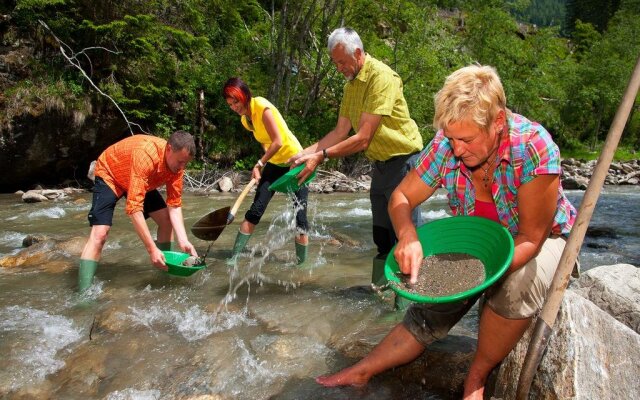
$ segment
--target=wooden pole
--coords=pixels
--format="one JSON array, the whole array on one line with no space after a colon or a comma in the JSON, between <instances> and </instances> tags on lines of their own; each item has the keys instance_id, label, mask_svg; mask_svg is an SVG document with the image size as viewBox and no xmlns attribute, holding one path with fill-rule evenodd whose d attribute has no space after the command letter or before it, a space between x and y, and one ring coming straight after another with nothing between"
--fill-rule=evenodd
<instances>
[{"instance_id":1,"label":"wooden pole","mask_svg":"<svg viewBox=\"0 0 640 400\"><path fill-rule=\"evenodd\" d=\"M577 218L569 236L541 313L537 320L520 375L516 395L516 400L527 400L530 388L534 376L548 342L564 293L569 281L570 275L574 266L598 198L620 138L636 96L640 85L640 57L639 57L621 102L608 133L605 143L585 193L579 209Z\"/></svg>"}]
</instances>

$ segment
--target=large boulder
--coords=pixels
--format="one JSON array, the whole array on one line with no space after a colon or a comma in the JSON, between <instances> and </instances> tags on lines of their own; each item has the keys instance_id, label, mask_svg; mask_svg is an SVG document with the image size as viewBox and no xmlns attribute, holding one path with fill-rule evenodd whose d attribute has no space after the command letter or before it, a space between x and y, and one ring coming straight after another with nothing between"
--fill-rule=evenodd
<instances>
[{"instance_id":1,"label":"large boulder","mask_svg":"<svg viewBox=\"0 0 640 400\"><path fill-rule=\"evenodd\" d=\"M591 301L597 306L619 321L640 334L640 269L630 264L617 264L619 265L602 266L592 269L584 273L579 280L574 283L571 288L577 293Z\"/></svg>"},{"instance_id":2,"label":"large boulder","mask_svg":"<svg viewBox=\"0 0 640 400\"><path fill-rule=\"evenodd\" d=\"M640 391L640 365L637 361L640 357L640 335L602 310L593 303L569 289L565 294L562 305L545 353L540 363L530 389L529 398L539 400L576 399L634 399ZM532 328L528 331L501 365L499 370L493 399L515 399L521 368L525 358L534 324Z\"/></svg>"}]
</instances>

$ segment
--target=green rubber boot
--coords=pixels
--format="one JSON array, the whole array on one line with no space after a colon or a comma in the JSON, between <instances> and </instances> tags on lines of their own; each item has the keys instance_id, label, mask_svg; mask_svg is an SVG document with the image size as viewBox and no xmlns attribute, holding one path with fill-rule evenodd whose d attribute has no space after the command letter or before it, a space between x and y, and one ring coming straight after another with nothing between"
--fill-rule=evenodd
<instances>
[{"instance_id":1,"label":"green rubber boot","mask_svg":"<svg viewBox=\"0 0 640 400\"><path fill-rule=\"evenodd\" d=\"M247 234L243 233L239 230L234 243L232 251L232 256L227 261L227 265L234 265L239 255L244 249L248 241L252 234Z\"/></svg>"},{"instance_id":2,"label":"green rubber boot","mask_svg":"<svg viewBox=\"0 0 640 400\"><path fill-rule=\"evenodd\" d=\"M379 256L373 257L373 265L371 282L376 286L382 286L386 284L387 280L384 274L385 263L386 261L386 257L382 258Z\"/></svg>"},{"instance_id":3,"label":"green rubber boot","mask_svg":"<svg viewBox=\"0 0 640 400\"><path fill-rule=\"evenodd\" d=\"M296 260L297 260L296 265L301 265L306 261L308 253L308 245L304 245L297 242L295 242Z\"/></svg>"},{"instance_id":4,"label":"green rubber boot","mask_svg":"<svg viewBox=\"0 0 640 400\"><path fill-rule=\"evenodd\" d=\"M94 275L98 265L97 261L85 259L80 259L79 271L78 276L78 280L79 292L82 293L92 285Z\"/></svg>"}]
</instances>

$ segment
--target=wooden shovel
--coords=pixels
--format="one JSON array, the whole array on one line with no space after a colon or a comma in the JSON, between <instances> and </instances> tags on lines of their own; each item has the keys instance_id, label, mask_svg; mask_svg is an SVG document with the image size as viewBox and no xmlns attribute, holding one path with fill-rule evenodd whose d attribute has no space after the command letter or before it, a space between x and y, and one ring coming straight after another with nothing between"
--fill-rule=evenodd
<instances>
[{"instance_id":1,"label":"wooden shovel","mask_svg":"<svg viewBox=\"0 0 640 400\"><path fill-rule=\"evenodd\" d=\"M208 241L215 241L227 225L233 221L240 205L250 190L256 183L256 179L251 179L241 193L232 207L226 207L213 211L199 219L192 227L191 230L194 236L200 239Z\"/></svg>"}]
</instances>

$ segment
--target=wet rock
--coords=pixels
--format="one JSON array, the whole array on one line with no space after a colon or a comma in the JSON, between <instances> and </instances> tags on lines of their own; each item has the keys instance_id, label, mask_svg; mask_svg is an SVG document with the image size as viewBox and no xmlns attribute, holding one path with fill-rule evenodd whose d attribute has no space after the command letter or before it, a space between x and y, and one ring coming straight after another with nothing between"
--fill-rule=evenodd
<instances>
[{"instance_id":1,"label":"wet rock","mask_svg":"<svg viewBox=\"0 0 640 400\"><path fill-rule=\"evenodd\" d=\"M48 198L40 193L42 191L34 190L29 190L22 195L22 201L26 203L34 203L39 202L48 201Z\"/></svg>"},{"instance_id":2,"label":"wet rock","mask_svg":"<svg viewBox=\"0 0 640 400\"><path fill-rule=\"evenodd\" d=\"M120 305L118 306L109 308L96 316L96 325L98 329L95 333L100 333L105 331L111 333L121 333L129 329L131 322L125 317L130 311L128 306Z\"/></svg>"},{"instance_id":3,"label":"wet rock","mask_svg":"<svg viewBox=\"0 0 640 400\"><path fill-rule=\"evenodd\" d=\"M614 239L618 238L615 228L609 227L601 227L591 226L587 228L586 236L598 238L602 237L603 238L609 238Z\"/></svg>"},{"instance_id":4,"label":"wet rock","mask_svg":"<svg viewBox=\"0 0 640 400\"><path fill-rule=\"evenodd\" d=\"M19 389L10 393L3 393L2 389L0 389L0 398L6 399L21 400L54 400L52 387L49 382L45 381L34 386L26 386Z\"/></svg>"},{"instance_id":5,"label":"wet rock","mask_svg":"<svg viewBox=\"0 0 640 400\"><path fill-rule=\"evenodd\" d=\"M329 243L339 246L347 245L346 246L354 248L358 248L362 247L362 243L358 240L354 239L346 234L333 230L329 232L333 240Z\"/></svg>"},{"instance_id":6,"label":"wet rock","mask_svg":"<svg viewBox=\"0 0 640 400\"><path fill-rule=\"evenodd\" d=\"M17 253L0 258L0 267L9 269L14 268L29 268L36 267L48 272L55 273L61 273L74 266L84 246L86 239L81 237L75 237L68 239L60 240L49 238L43 235L33 235L25 237L22 244L28 246Z\"/></svg>"},{"instance_id":7,"label":"wet rock","mask_svg":"<svg viewBox=\"0 0 640 400\"><path fill-rule=\"evenodd\" d=\"M70 354L65 360L65 367L52 375L50 379L55 385L61 387L56 393L61 396L71 396L69 398L96 398L102 380L107 377L106 363L109 355L108 350L102 347L91 344L91 342L86 342Z\"/></svg>"},{"instance_id":8,"label":"wet rock","mask_svg":"<svg viewBox=\"0 0 640 400\"><path fill-rule=\"evenodd\" d=\"M634 399L640 391L640 365L637 361L640 357L640 335L615 319L599 308L593 303L569 289L565 294L553 331L531 386L529 398L540 400L575 399ZM535 322L500 366L494 395L495 399L514 399L521 370Z\"/></svg>"},{"instance_id":9,"label":"wet rock","mask_svg":"<svg viewBox=\"0 0 640 400\"><path fill-rule=\"evenodd\" d=\"M27 267L36 267L42 265L49 260L51 254L50 253L54 246L54 240L48 240L46 241L34 244L14 255L10 255L0 258L0 267L10 269L8 268Z\"/></svg>"},{"instance_id":10,"label":"wet rock","mask_svg":"<svg viewBox=\"0 0 640 400\"><path fill-rule=\"evenodd\" d=\"M44 235L33 234L29 234L23 239L22 244L23 247L28 247L36 243L39 243L50 239L48 236Z\"/></svg>"}]
</instances>

